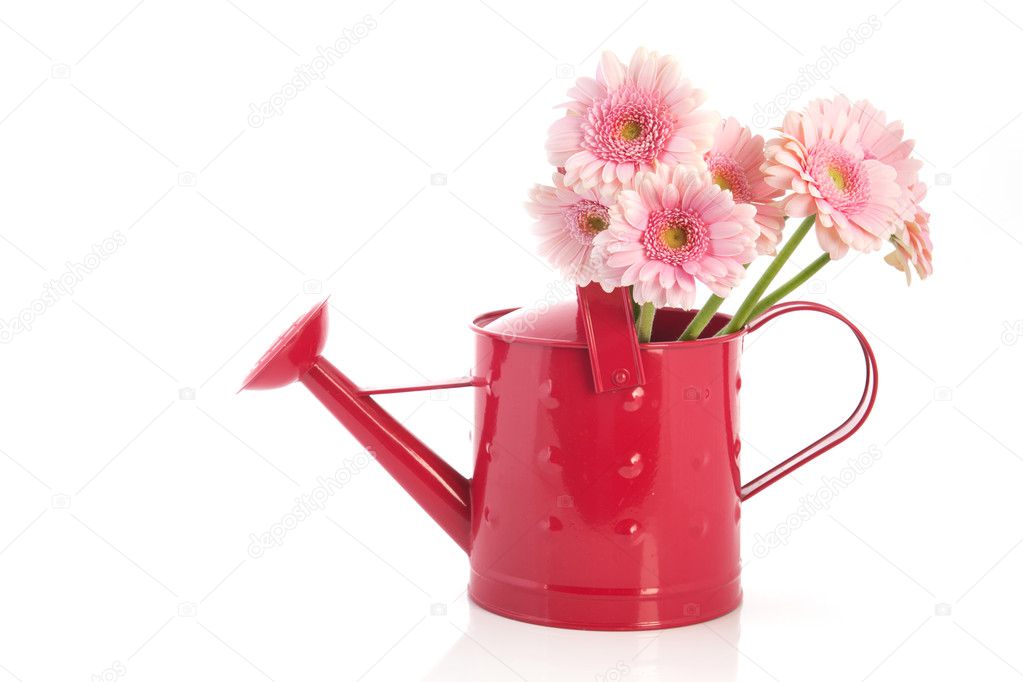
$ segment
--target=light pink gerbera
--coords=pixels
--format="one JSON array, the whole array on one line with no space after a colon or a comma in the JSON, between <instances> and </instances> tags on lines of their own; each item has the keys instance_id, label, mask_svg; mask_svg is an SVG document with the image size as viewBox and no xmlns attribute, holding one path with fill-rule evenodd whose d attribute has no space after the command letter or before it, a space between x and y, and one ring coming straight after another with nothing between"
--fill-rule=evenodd
<instances>
[{"instance_id":1,"label":"light pink gerbera","mask_svg":"<svg viewBox=\"0 0 1023 682\"><path fill-rule=\"evenodd\" d=\"M695 299L695 280L700 280L719 296L726 296L744 275L744 266L756 256L755 242L759 234L754 205L735 203L731 194L712 183L706 173L694 173L681 166L670 167L662 165L655 172L644 172L635 178L635 189L623 190L611 210L611 225L594 240L605 260L604 286L632 286L636 302L691 309Z\"/></svg>"},{"instance_id":2,"label":"light pink gerbera","mask_svg":"<svg viewBox=\"0 0 1023 682\"><path fill-rule=\"evenodd\" d=\"M783 200L785 211L790 216L803 217L816 214L816 233L821 247L835 259L842 258L850 248L861 251L876 250L890 237L896 227L902 191L897 182L897 170L879 160L865 158L861 142L860 126L850 118L848 107L828 100L818 100L811 103L806 112L789 112L784 120L780 136L767 144L766 180L772 187L793 192Z\"/></svg>"},{"instance_id":3,"label":"light pink gerbera","mask_svg":"<svg viewBox=\"0 0 1023 682\"><path fill-rule=\"evenodd\" d=\"M885 257L885 261L906 274L907 284L911 283L911 273L914 268L920 279L925 279L933 272L932 257L933 246L930 235L929 219L930 215L919 205L926 193L926 186L922 183L917 183L910 188L914 215L903 222L904 228L898 231L889 238L896 248Z\"/></svg>"},{"instance_id":4,"label":"light pink gerbera","mask_svg":"<svg viewBox=\"0 0 1023 682\"><path fill-rule=\"evenodd\" d=\"M860 129L860 142L866 159L876 159L894 168L896 172L896 181L902 191L899 210L901 216L906 220L913 219L916 203L913 196L913 189L918 181L918 174L923 162L910 157L915 145L914 140L903 140L904 132L901 121L886 122L886 114L873 107L867 100L861 100L850 106L846 97L840 96L835 99L836 107L848 107L851 121L857 123Z\"/></svg>"},{"instance_id":5,"label":"light pink gerbera","mask_svg":"<svg viewBox=\"0 0 1023 682\"><path fill-rule=\"evenodd\" d=\"M553 178L554 186L537 185L529 192L530 200L525 206L535 220L534 231L540 240L538 250L541 255L562 271L563 275L581 285L587 284L595 279L596 266L593 260L593 238L609 226L609 210L605 202L594 190L581 190L579 194L564 186L564 176L555 172Z\"/></svg>"},{"instance_id":6,"label":"light pink gerbera","mask_svg":"<svg viewBox=\"0 0 1023 682\"><path fill-rule=\"evenodd\" d=\"M756 210L756 221L760 227L760 236L757 241L757 249L760 254L774 255L776 246L780 240L785 220L782 208L776 200L783 194L782 190L772 187L765 182L765 175L761 167L765 161L764 140L760 135L753 136L749 128L744 127L734 118L727 118L719 127L712 148L704 157L713 182L720 187L731 191L735 202L752 204Z\"/></svg>"},{"instance_id":7,"label":"light pink gerbera","mask_svg":"<svg viewBox=\"0 0 1023 682\"><path fill-rule=\"evenodd\" d=\"M609 191L620 189L639 171L652 169L659 163L702 166L703 155L710 149L718 118L716 113L697 109L706 96L681 77L680 67L674 59L641 49L635 53L627 68L613 53L604 53L598 67L596 79L580 78L568 93L572 100L564 105L567 109L566 115L551 126L546 146L550 162L555 166L565 168L565 185L586 188L602 186Z\"/></svg>"}]
</instances>

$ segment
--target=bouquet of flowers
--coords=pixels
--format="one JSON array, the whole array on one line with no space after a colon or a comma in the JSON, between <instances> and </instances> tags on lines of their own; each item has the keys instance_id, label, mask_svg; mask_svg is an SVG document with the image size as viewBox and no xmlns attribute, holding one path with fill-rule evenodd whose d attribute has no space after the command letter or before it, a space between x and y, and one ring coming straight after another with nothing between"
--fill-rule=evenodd
<instances>
[{"instance_id":1,"label":"bouquet of flowers","mask_svg":"<svg viewBox=\"0 0 1023 682\"><path fill-rule=\"evenodd\" d=\"M534 218L540 253L580 286L597 281L605 290L629 286L636 305L639 341L649 341L657 307L694 308L699 280L712 294L677 339L696 340L758 254L773 259L717 336L736 332L830 263L853 251L877 251L887 242L893 247L884 260L911 278L914 270L922 280L933 272L929 214L920 206L927 189L917 176L922 163L912 157L914 142L904 138L902 123L887 121L885 114L863 100L853 103L843 96L811 102L805 110L787 112L775 138L766 142L736 120L702 108L704 93L690 85L675 59L639 48L627 66L611 53L603 54L595 78L580 77L568 93L565 115L551 126L546 145L549 162L556 168L552 184L533 187L527 207ZM823 253L794 277L770 291L774 279L812 227ZM803 219L784 240L786 218Z\"/></svg>"}]
</instances>

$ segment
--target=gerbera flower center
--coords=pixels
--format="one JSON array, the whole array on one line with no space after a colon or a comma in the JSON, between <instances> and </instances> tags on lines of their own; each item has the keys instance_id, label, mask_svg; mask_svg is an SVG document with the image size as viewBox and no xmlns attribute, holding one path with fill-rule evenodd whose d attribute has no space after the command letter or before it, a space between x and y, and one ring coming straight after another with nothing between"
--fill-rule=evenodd
<instances>
[{"instance_id":1,"label":"gerbera flower center","mask_svg":"<svg viewBox=\"0 0 1023 682\"><path fill-rule=\"evenodd\" d=\"M609 227L609 210L600 203L584 199L567 208L563 212L565 227L568 233L578 241L585 244L590 244L595 236Z\"/></svg>"},{"instance_id":2,"label":"gerbera flower center","mask_svg":"<svg viewBox=\"0 0 1023 682\"><path fill-rule=\"evenodd\" d=\"M684 209L676 208L650 212L647 226L642 237L642 242L647 258L678 266L702 257L709 247L709 236L705 225L694 213Z\"/></svg>"},{"instance_id":3,"label":"gerbera flower center","mask_svg":"<svg viewBox=\"0 0 1023 682\"><path fill-rule=\"evenodd\" d=\"M846 182L840 168L832 166L828 168L828 173L833 183L840 191L845 189Z\"/></svg>"},{"instance_id":4,"label":"gerbera flower center","mask_svg":"<svg viewBox=\"0 0 1023 682\"><path fill-rule=\"evenodd\" d=\"M823 197L831 206L840 211L853 214L860 212L867 204L870 198L868 177L862 161L838 143L828 140L821 140L809 149L807 160L808 169Z\"/></svg>"},{"instance_id":5,"label":"gerbera flower center","mask_svg":"<svg viewBox=\"0 0 1023 682\"><path fill-rule=\"evenodd\" d=\"M688 241L688 233L683 227L673 227L663 231L660 236L662 242L668 249L679 249L684 247Z\"/></svg>"},{"instance_id":6,"label":"gerbera flower center","mask_svg":"<svg viewBox=\"0 0 1023 682\"><path fill-rule=\"evenodd\" d=\"M707 154L706 161L713 183L725 190L730 190L736 203L748 203L752 197L751 184L746 174L742 168L734 159L722 154Z\"/></svg>"},{"instance_id":7,"label":"gerbera flower center","mask_svg":"<svg viewBox=\"0 0 1023 682\"><path fill-rule=\"evenodd\" d=\"M642 132L642 128L641 124L635 121L626 121L621 129L620 135L623 140L630 141L635 140Z\"/></svg>"},{"instance_id":8,"label":"gerbera flower center","mask_svg":"<svg viewBox=\"0 0 1023 682\"><path fill-rule=\"evenodd\" d=\"M651 163L661 154L673 132L675 124L671 110L658 95L638 88L634 85L624 85L604 99L593 104L587 112L587 120L582 126L584 135L582 146L602 161L646 163Z\"/></svg>"},{"instance_id":9,"label":"gerbera flower center","mask_svg":"<svg viewBox=\"0 0 1023 682\"><path fill-rule=\"evenodd\" d=\"M594 235L599 233L608 228L608 222L606 218L599 215L591 214L584 217L584 229Z\"/></svg>"}]
</instances>

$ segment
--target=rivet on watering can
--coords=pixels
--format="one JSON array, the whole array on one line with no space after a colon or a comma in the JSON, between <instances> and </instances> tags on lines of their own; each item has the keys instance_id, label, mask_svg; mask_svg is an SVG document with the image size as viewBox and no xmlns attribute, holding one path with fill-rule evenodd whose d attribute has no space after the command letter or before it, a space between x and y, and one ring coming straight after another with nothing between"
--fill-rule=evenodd
<instances>
[{"instance_id":1,"label":"rivet on watering can","mask_svg":"<svg viewBox=\"0 0 1023 682\"><path fill-rule=\"evenodd\" d=\"M614 384L621 385L625 383L629 380L630 376L629 370L624 369L619 369L613 372L611 377Z\"/></svg>"}]
</instances>

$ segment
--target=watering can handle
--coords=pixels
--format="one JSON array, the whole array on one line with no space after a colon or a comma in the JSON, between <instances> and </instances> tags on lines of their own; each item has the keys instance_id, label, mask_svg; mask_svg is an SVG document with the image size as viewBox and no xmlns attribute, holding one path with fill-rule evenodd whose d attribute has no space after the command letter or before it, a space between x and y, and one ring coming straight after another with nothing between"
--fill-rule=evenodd
<instances>
[{"instance_id":1,"label":"watering can handle","mask_svg":"<svg viewBox=\"0 0 1023 682\"><path fill-rule=\"evenodd\" d=\"M866 367L866 379L861 399L852 413L842 424L800 451L741 487L740 498L746 500L818 456L846 440L862 426L873 408L877 392L878 372L873 351L861 331L840 313L826 306L806 301L793 301L776 305L770 308L749 327L749 332L754 332L771 320L783 314L799 311L814 311L829 315L843 322L854 334L862 349Z\"/></svg>"},{"instance_id":2,"label":"watering can handle","mask_svg":"<svg viewBox=\"0 0 1023 682\"><path fill-rule=\"evenodd\" d=\"M632 298L628 287L619 287L607 293L598 283L592 283L584 287L577 287L577 295L580 321L587 344L595 391L599 393L641 386L645 380L633 313Z\"/></svg>"}]
</instances>

